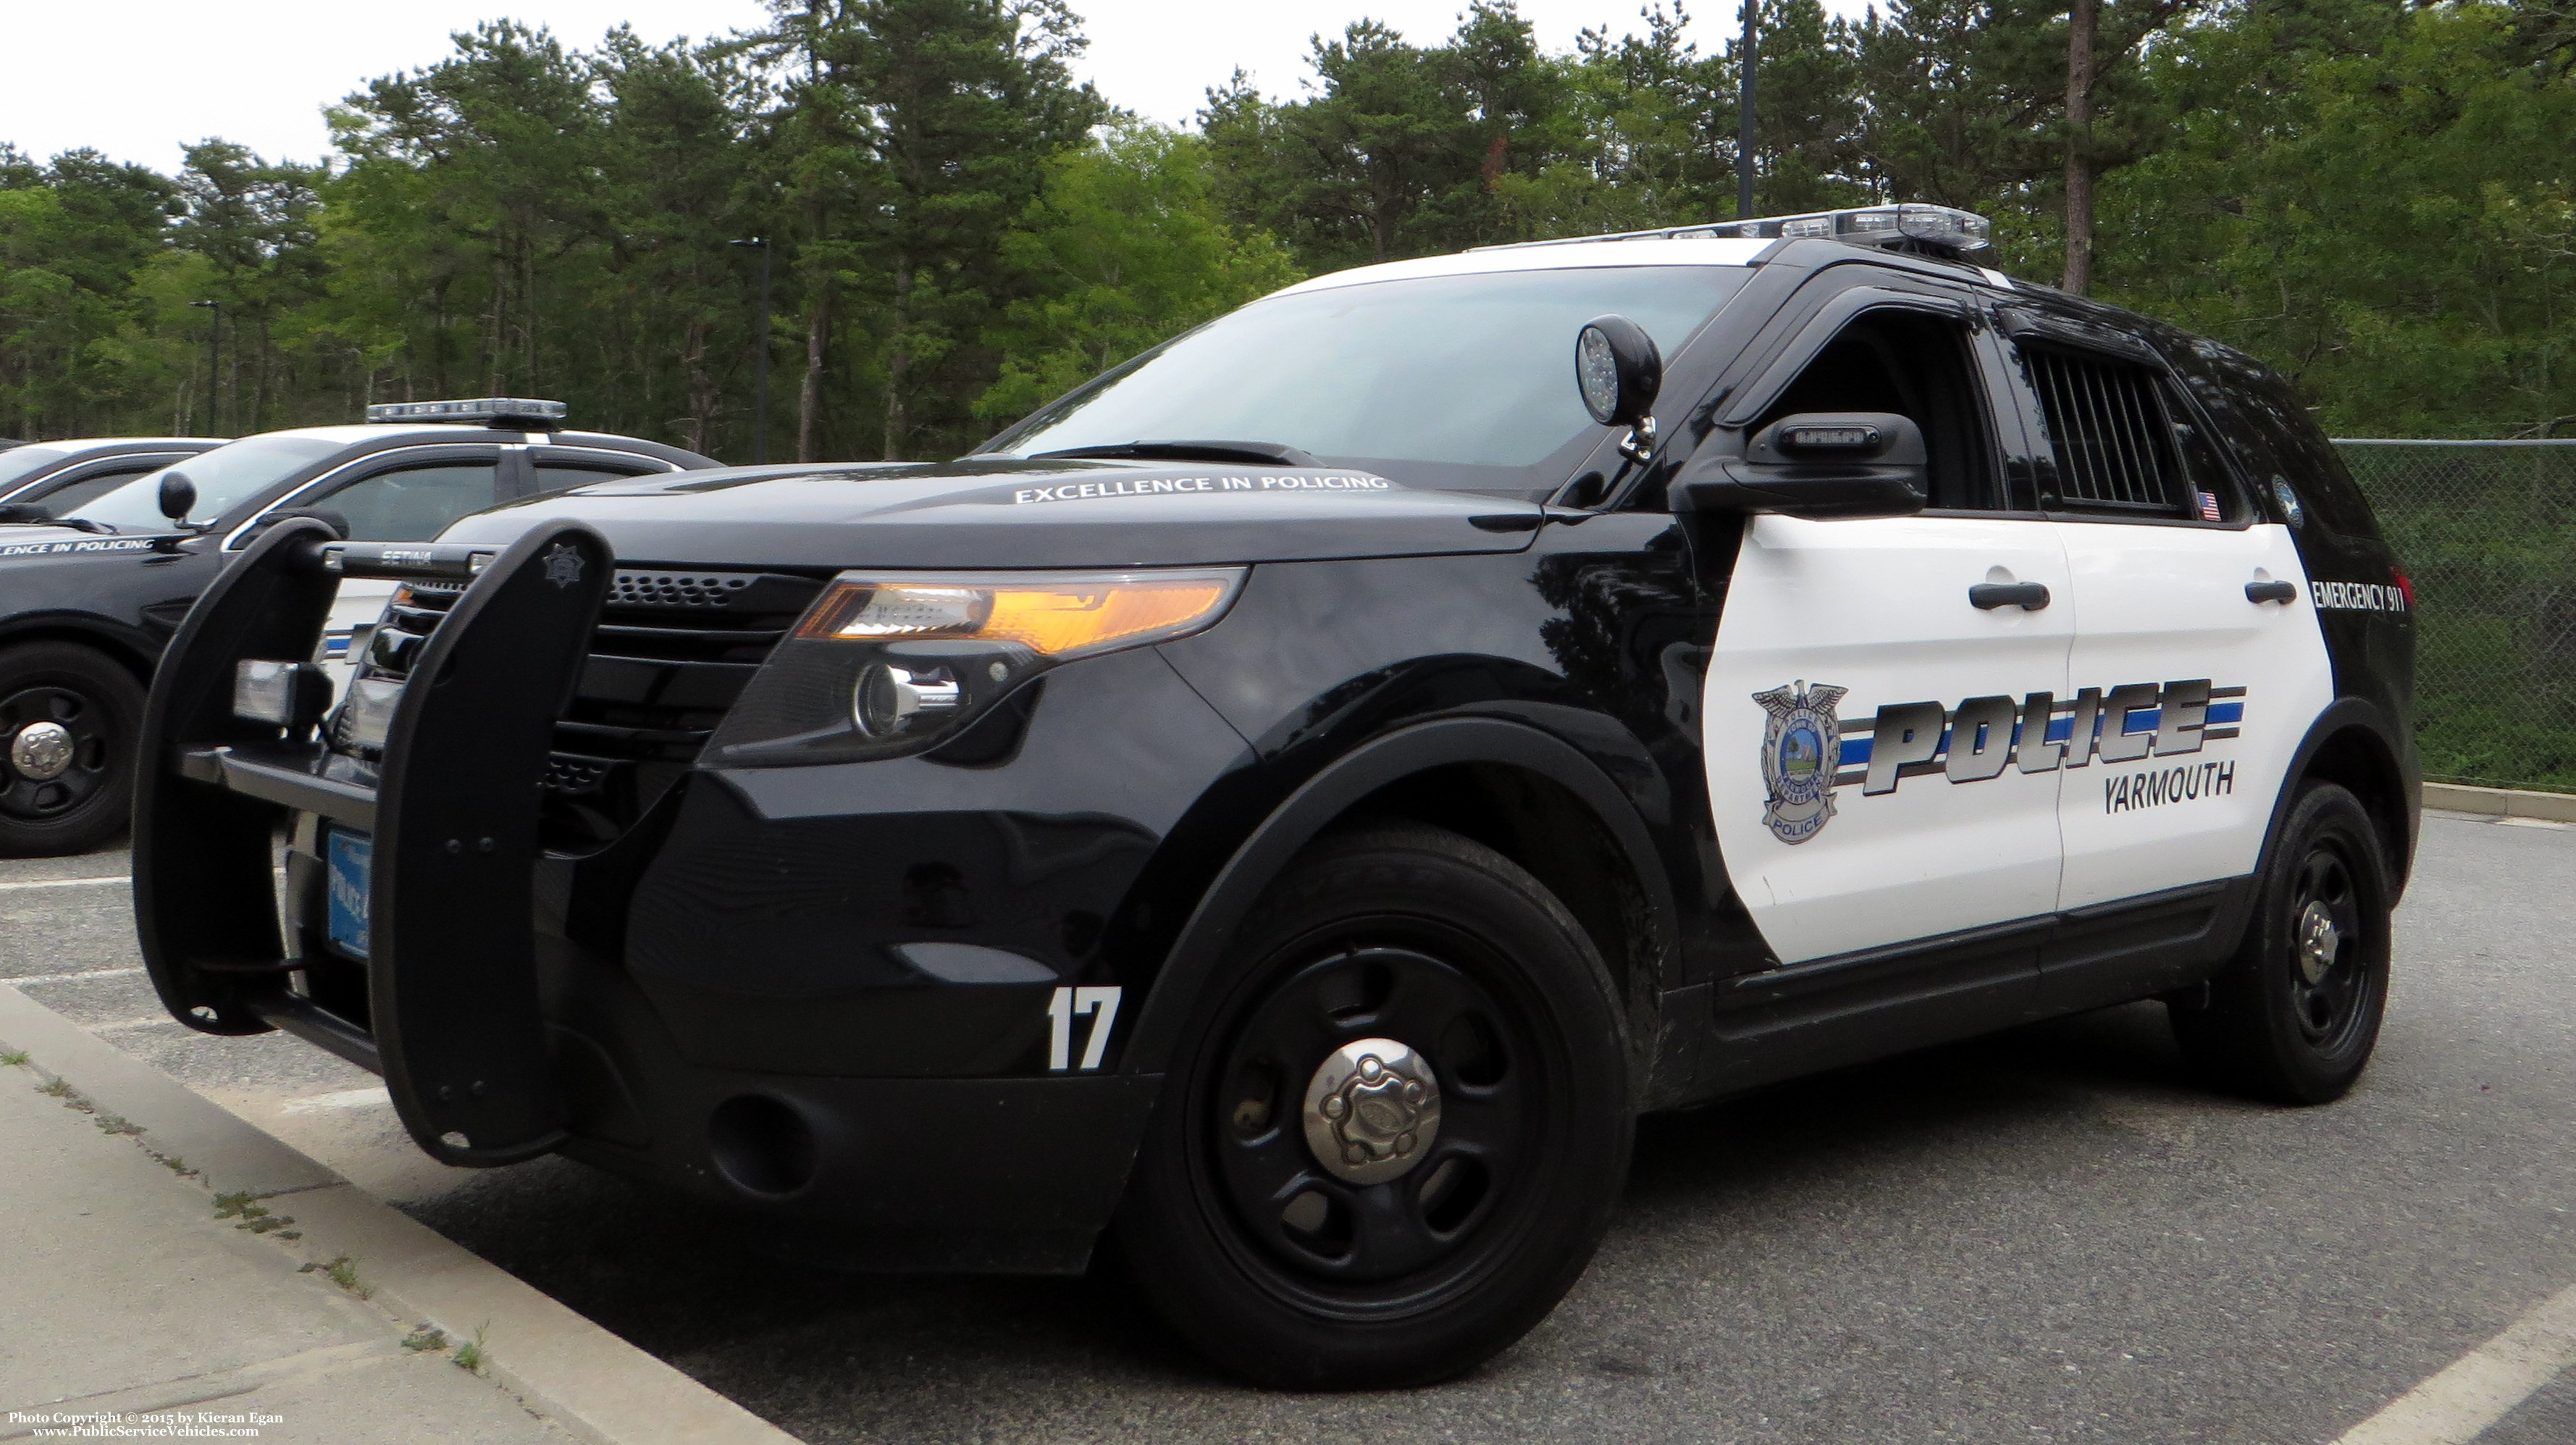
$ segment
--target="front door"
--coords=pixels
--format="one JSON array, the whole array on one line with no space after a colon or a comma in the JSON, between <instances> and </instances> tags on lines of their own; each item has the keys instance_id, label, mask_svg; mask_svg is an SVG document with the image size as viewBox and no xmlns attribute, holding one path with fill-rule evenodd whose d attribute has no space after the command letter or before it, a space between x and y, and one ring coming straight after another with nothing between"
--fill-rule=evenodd
<instances>
[{"instance_id":1,"label":"front door","mask_svg":"<svg viewBox=\"0 0 2576 1445\"><path fill-rule=\"evenodd\" d=\"M1780 962L1795 964L2051 914L2059 885L2058 773L2045 723L2066 690L2073 621L2065 550L2050 522L2009 508L1997 468L1996 423L1961 306L1864 309L1818 350L1785 358L1796 371L1746 432L1804 411L1874 411L1904 413L1923 428L1932 460L1933 509L1908 518L1820 521L1766 515L1749 520L1727 589L1704 699L1704 741L1717 836L1736 890ZM2046 594L2015 594L2035 605L1978 605L1982 584L2038 584Z\"/></svg>"}]
</instances>

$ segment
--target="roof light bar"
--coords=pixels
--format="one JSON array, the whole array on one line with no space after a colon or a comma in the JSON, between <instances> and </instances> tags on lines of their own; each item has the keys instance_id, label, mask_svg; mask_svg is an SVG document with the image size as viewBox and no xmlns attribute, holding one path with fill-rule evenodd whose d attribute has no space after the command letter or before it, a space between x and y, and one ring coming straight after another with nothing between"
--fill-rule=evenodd
<instances>
[{"instance_id":1,"label":"roof light bar","mask_svg":"<svg viewBox=\"0 0 2576 1445\"><path fill-rule=\"evenodd\" d=\"M1644 239L1832 239L1863 246L1924 250L1957 258L1991 246L1991 223L1982 216L1954 208L1918 203L1849 208L1800 214L1524 243L1519 245L1549 245L1596 241Z\"/></svg>"},{"instance_id":2,"label":"roof light bar","mask_svg":"<svg viewBox=\"0 0 2576 1445\"><path fill-rule=\"evenodd\" d=\"M480 398L438 401L373 404L366 407L365 418L370 423L417 421L472 423L519 422L560 423L569 414L566 402L518 398Z\"/></svg>"}]
</instances>

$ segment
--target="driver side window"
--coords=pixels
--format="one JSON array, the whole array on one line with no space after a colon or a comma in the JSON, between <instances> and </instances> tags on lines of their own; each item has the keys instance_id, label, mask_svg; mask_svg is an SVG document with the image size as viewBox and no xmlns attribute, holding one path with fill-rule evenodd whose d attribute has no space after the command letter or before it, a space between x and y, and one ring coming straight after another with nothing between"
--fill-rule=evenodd
<instances>
[{"instance_id":1,"label":"driver side window","mask_svg":"<svg viewBox=\"0 0 2576 1445\"><path fill-rule=\"evenodd\" d=\"M402 469L361 479L312 504L316 509L339 513L348 522L348 535L353 541L429 541L462 516L492 507L497 501L497 463L485 461L448 463Z\"/></svg>"},{"instance_id":2,"label":"driver side window","mask_svg":"<svg viewBox=\"0 0 2576 1445\"><path fill-rule=\"evenodd\" d=\"M2004 508L1982 390L1976 382L1970 339L1961 319L1890 307L1864 312L1843 329L1798 375L1748 431L1749 436L1791 415L1820 412L1883 412L1907 416L1921 428L1929 455L1930 508L1938 510L1999 510Z\"/></svg>"}]
</instances>

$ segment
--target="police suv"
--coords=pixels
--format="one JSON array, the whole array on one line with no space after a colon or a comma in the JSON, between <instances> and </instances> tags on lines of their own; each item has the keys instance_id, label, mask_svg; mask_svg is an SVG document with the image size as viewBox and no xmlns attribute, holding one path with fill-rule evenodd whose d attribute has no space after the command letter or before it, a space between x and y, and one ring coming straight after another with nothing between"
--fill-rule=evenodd
<instances>
[{"instance_id":1,"label":"police suv","mask_svg":"<svg viewBox=\"0 0 2576 1445\"><path fill-rule=\"evenodd\" d=\"M561 402L486 400L371 405L367 424L271 432L227 443L206 438L34 444L0 454L0 625L0 857L80 852L102 845L127 826L134 749L153 662L199 593L265 528L287 513L326 515L349 536L385 542L431 539L460 516L504 502L597 481L717 465L712 459L640 439L564 430ZM374 623L393 584L357 582L345 589L315 659L339 658L354 632Z\"/></svg>"},{"instance_id":2,"label":"police suv","mask_svg":"<svg viewBox=\"0 0 2576 1445\"><path fill-rule=\"evenodd\" d=\"M134 866L145 956L173 1014L217 1035L284 1029L382 1074L411 1136L440 1161L493 1166L556 1151L764 1215L764 1233L845 1265L1068 1273L1106 1244L1189 1342L1249 1379L1302 1389L1405 1385L1462 1371L1541 1320L1582 1272L1622 1187L1635 1117L1898 1051L2133 999L2164 999L2187 1053L2227 1085L2290 1103L2337 1098L2369 1057L2387 998L2389 922L2416 836L2408 584L2337 459L2278 380L2223 346L1975 266L1981 219L1909 205L1488 250L1325 275L1255 303L1111 370L952 464L757 467L590 487L466 518L430 547L364 546L290 519L260 537L189 616L151 697ZM335 706L308 661L346 578L402 579L349 693ZM269 840L290 827L280 909Z\"/></svg>"}]
</instances>

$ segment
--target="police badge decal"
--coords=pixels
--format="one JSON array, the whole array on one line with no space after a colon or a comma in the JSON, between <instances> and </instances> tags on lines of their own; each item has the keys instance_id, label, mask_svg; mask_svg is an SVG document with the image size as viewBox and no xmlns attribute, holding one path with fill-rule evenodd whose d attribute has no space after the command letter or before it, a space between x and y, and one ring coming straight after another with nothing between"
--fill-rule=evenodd
<instances>
[{"instance_id":1,"label":"police badge decal","mask_svg":"<svg viewBox=\"0 0 2576 1445\"><path fill-rule=\"evenodd\" d=\"M1809 686L1802 681L1752 695L1768 714L1761 752L1761 766L1768 793L1764 822L1779 840L1794 846L1815 837L1835 813L1832 793L1841 750L1836 705L1849 689L1827 685Z\"/></svg>"}]
</instances>

